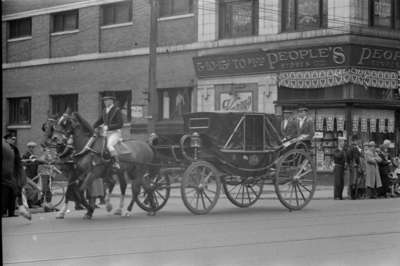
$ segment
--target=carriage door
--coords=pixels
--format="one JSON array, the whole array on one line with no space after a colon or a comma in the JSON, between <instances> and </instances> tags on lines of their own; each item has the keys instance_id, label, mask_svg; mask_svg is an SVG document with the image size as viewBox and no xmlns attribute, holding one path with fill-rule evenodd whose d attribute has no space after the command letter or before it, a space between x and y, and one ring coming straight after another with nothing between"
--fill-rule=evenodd
<instances>
[{"instance_id":1,"label":"carriage door","mask_svg":"<svg viewBox=\"0 0 400 266\"><path fill-rule=\"evenodd\" d=\"M245 150L256 150L260 151L264 149L264 116L262 115L246 115L245 124Z\"/></svg>"}]
</instances>

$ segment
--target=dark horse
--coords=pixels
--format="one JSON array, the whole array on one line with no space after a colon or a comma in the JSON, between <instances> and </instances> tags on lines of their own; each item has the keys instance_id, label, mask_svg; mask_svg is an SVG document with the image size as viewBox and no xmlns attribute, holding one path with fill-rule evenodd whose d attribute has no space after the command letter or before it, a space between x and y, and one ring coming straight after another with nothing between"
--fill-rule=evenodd
<instances>
[{"instance_id":1,"label":"dark horse","mask_svg":"<svg viewBox=\"0 0 400 266\"><path fill-rule=\"evenodd\" d=\"M94 131L87 121L82 118L78 113L70 113L67 111L58 121L53 130L50 138L52 142L61 143L71 135L73 139L73 148L77 153L75 157L75 164L81 175L80 179L84 181L80 189L86 189L95 178L105 178L111 175L116 174L119 178L121 189L121 194L119 207L116 211L116 214L129 215L135 201L140 191L140 186L141 178L136 178L144 175L147 169L146 164L153 161L154 155L152 148L145 142L136 140L126 141L122 144L124 148L127 152L120 156L121 171L116 172L111 167L111 162L105 158L105 137L101 136L97 136L92 144L88 148L87 145L93 135ZM124 201L127 183L131 182L132 194L132 199L126 211L124 208ZM91 218L94 211L94 207L91 203L84 218ZM110 191L106 190L107 211L111 211L110 196Z\"/></svg>"},{"instance_id":2,"label":"dark horse","mask_svg":"<svg viewBox=\"0 0 400 266\"><path fill-rule=\"evenodd\" d=\"M15 150L3 139L2 144L2 183L1 181L2 189L2 214L4 214L5 210L10 208L15 208L15 204L14 202L16 197L19 207L19 214L26 218L30 220L32 216L23 203L22 189L26 182L26 178L23 172L22 164L18 154L17 155Z\"/></svg>"}]
</instances>

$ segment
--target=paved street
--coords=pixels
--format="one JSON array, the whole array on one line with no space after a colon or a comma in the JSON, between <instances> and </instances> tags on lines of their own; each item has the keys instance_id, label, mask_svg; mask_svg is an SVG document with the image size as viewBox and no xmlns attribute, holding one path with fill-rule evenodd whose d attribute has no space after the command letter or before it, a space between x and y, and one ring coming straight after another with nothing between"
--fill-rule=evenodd
<instances>
[{"instance_id":1,"label":"paved street","mask_svg":"<svg viewBox=\"0 0 400 266\"><path fill-rule=\"evenodd\" d=\"M93 220L82 220L83 211L71 211L64 220L56 220L53 213L35 213L31 223L19 217L3 219L3 265L231 265L386 265L400 265L400 199L363 200L353 201L314 200L303 211L290 213L276 200L260 200L253 208L241 209L234 207L225 199L221 199L211 214L203 216L194 216L186 210L179 198L173 197L162 211L155 217L150 217L136 207L132 217L118 217L107 213L104 208L97 209ZM113 198L113 203L117 204L117 198Z\"/></svg>"}]
</instances>

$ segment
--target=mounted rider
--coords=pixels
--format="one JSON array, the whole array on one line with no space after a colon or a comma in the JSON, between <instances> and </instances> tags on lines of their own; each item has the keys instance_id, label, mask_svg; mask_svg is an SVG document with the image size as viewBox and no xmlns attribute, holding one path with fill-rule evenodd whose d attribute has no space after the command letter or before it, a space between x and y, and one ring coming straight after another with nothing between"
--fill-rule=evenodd
<instances>
[{"instance_id":1,"label":"mounted rider","mask_svg":"<svg viewBox=\"0 0 400 266\"><path fill-rule=\"evenodd\" d=\"M99 126L102 126L104 132L107 139L107 148L114 160L113 167L117 169L120 169L118 154L115 148L115 145L122 140L122 134L121 130L123 126L123 119L121 111L119 107L117 107L115 103L116 99L114 95L110 93L111 94L105 94L102 99L104 103L105 107L99 119L93 124L93 128L97 131Z\"/></svg>"}]
</instances>

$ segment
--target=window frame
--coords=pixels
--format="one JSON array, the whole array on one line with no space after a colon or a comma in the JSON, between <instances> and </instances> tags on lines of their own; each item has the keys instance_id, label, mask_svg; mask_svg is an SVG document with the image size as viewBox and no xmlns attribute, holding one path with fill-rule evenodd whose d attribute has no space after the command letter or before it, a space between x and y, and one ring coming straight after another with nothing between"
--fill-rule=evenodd
<instances>
[{"instance_id":1,"label":"window frame","mask_svg":"<svg viewBox=\"0 0 400 266\"><path fill-rule=\"evenodd\" d=\"M164 96L164 92L169 92L174 91L174 95L175 99L178 93L179 92L183 92L183 94L184 98L187 94L187 101L189 112L192 112L193 105L192 107L193 88L191 87L174 87L170 88L159 88L157 91L159 106L159 110L157 120L160 121L183 121L183 115L182 117L174 118L171 114L175 113L175 110L171 110L172 103L174 103L176 107L176 102L169 101L169 118L163 118L164 116L164 100L163 102Z\"/></svg>"},{"instance_id":2,"label":"window frame","mask_svg":"<svg viewBox=\"0 0 400 266\"><path fill-rule=\"evenodd\" d=\"M133 21L132 8L132 0L129 0L125 1L113 3L101 5L100 17L101 16L100 26L106 26L115 25L132 22ZM116 11L118 7L124 7L126 4L128 9L129 7L129 12L128 16L129 16L128 20L123 22L116 22ZM113 16L112 22L106 24L104 18L105 20L105 13L106 9L112 9Z\"/></svg>"},{"instance_id":3,"label":"window frame","mask_svg":"<svg viewBox=\"0 0 400 266\"><path fill-rule=\"evenodd\" d=\"M51 33L55 33L66 32L70 31L79 30L79 9L73 9L75 10L71 10L55 13L53 13L51 17L52 24ZM65 29L66 19L68 16L69 15L73 15L71 14L75 15L75 28L73 29ZM62 17L62 26L60 30L56 29L56 17L57 17L60 16Z\"/></svg>"},{"instance_id":4,"label":"window frame","mask_svg":"<svg viewBox=\"0 0 400 266\"><path fill-rule=\"evenodd\" d=\"M395 29L396 27L396 16L400 16L400 14L396 14L396 12L400 12L400 5L399 1L394 0L390 0L391 5L390 18L390 24L389 26L381 25L375 25L374 14L374 2L377 0L369 0L368 5L369 3L369 25L370 27L386 29Z\"/></svg>"},{"instance_id":5,"label":"window frame","mask_svg":"<svg viewBox=\"0 0 400 266\"><path fill-rule=\"evenodd\" d=\"M9 40L27 37L31 37L32 35L32 17L26 17L28 18L24 18L13 20L8 21L7 26L8 24L8 30L7 39ZM21 25L16 25L17 30L15 31L17 32L15 36L12 36L13 29L12 31L13 22L14 23L23 22L24 21L29 21L29 33L27 34L21 34Z\"/></svg>"},{"instance_id":6,"label":"window frame","mask_svg":"<svg viewBox=\"0 0 400 266\"><path fill-rule=\"evenodd\" d=\"M32 122L32 98L30 97L13 97L11 98L7 98L8 106L8 124L11 125L30 125ZM20 108L21 100L28 100L28 115L27 113L28 120L24 121L20 119L20 113L16 110L14 110L14 108L18 109ZM17 111L16 113L14 112Z\"/></svg>"},{"instance_id":7,"label":"window frame","mask_svg":"<svg viewBox=\"0 0 400 266\"><path fill-rule=\"evenodd\" d=\"M300 27L298 21L298 15L299 17L298 10L298 0L293 0L294 4L294 14L293 16L294 24L293 28L288 29L286 21L287 19L287 11L286 6L289 6L290 0L282 0L281 3L281 11L282 9L281 16L281 32L298 32L315 30L324 29L328 28L328 13L325 17L324 13L325 5L328 5L328 0L317 0L319 3L319 26L315 28L305 29L299 29ZM326 6L327 10L328 6Z\"/></svg>"},{"instance_id":8,"label":"window frame","mask_svg":"<svg viewBox=\"0 0 400 266\"><path fill-rule=\"evenodd\" d=\"M231 28L229 33L226 32L225 26L227 5L230 3L237 2L243 2L240 0L223 0L219 2L218 7L218 38L221 39L227 39L247 37L254 36L258 35L259 5L259 0L246 0L246 2L251 2L252 4L252 30L251 34L242 36L233 36L232 32L232 28ZM231 17L230 25L232 26L233 25L232 20L232 15L230 15Z\"/></svg>"},{"instance_id":9,"label":"window frame","mask_svg":"<svg viewBox=\"0 0 400 266\"><path fill-rule=\"evenodd\" d=\"M78 112L79 108L78 106L79 100L79 94L77 93L71 93L69 94L56 94L50 95L51 111L52 114L57 116L62 115L62 114L65 110L59 110L59 112L55 112L56 107L56 101L61 101L67 97L71 97L70 100L72 100L76 101L73 105L75 106L69 106L67 103L66 106L71 108L71 111ZM73 97L76 97L74 100Z\"/></svg>"},{"instance_id":10,"label":"window frame","mask_svg":"<svg viewBox=\"0 0 400 266\"><path fill-rule=\"evenodd\" d=\"M162 18L171 17L175 16L179 16L189 14L193 14L194 12L194 0L187 0L185 1L189 1L189 7L187 12L183 13L175 13L174 10L174 5L175 1L179 1L180 0L161 0L166 2L168 1L168 7L169 11L168 14L163 14L161 7L161 4L159 4L159 13L158 11L159 16L157 17Z\"/></svg>"}]
</instances>

